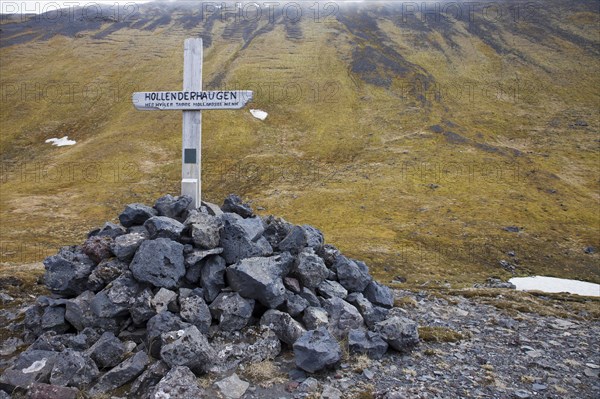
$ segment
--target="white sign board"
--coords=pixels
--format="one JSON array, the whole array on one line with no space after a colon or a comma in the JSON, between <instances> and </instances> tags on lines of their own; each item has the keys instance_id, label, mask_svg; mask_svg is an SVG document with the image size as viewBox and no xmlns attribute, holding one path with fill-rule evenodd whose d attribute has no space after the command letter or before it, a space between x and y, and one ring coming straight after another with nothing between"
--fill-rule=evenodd
<instances>
[{"instance_id":1,"label":"white sign board","mask_svg":"<svg viewBox=\"0 0 600 399\"><path fill-rule=\"evenodd\" d=\"M133 103L136 109L141 110L195 110L218 109L240 109L244 107L246 103L252 99L253 95L253 91L163 91L159 92L137 92L133 93Z\"/></svg>"}]
</instances>

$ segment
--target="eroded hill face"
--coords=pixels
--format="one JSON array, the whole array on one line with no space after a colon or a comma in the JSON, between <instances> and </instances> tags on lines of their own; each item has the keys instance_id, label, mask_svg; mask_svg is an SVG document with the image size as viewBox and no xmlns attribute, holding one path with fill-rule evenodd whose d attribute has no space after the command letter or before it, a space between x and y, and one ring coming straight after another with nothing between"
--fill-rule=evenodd
<instances>
[{"instance_id":1,"label":"eroded hill face","mask_svg":"<svg viewBox=\"0 0 600 399\"><path fill-rule=\"evenodd\" d=\"M205 47L203 77L205 89L254 89L253 107L270 113L264 122L252 117L248 110L203 112L203 195L214 202L232 191L254 201L253 205L297 223L310 223L322 229L331 242L352 256L369 261L375 277L387 282L397 275L408 278L408 284L473 283L491 275L510 276L505 269L599 281L598 253L584 253L586 247L600 248L598 229L598 1L532 2L433 4L424 16L416 3L281 3L277 6L249 3L217 9L218 2L149 3L131 8L73 9L70 14L3 17L0 35L2 180L0 185L2 262L28 264L54 252L58 246L79 242L86 231L132 202L149 203L163 192L179 192L181 117L178 111L144 112L134 110L130 97L133 91L181 89L184 38L202 36ZM67 136L77 141L76 146L57 148L44 143L47 138Z\"/></svg>"}]
</instances>

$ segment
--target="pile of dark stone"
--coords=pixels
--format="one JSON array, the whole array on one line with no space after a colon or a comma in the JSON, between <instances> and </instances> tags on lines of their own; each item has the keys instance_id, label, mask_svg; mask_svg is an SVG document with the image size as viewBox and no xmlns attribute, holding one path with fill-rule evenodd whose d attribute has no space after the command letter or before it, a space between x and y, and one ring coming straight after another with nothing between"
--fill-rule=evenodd
<instances>
[{"instance_id":1,"label":"pile of dark stone","mask_svg":"<svg viewBox=\"0 0 600 399\"><path fill-rule=\"evenodd\" d=\"M389 348L402 352L418 343L417 325L396 308L392 291L374 280L363 262L345 257L333 246L324 243L323 234L314 227L293 225L280 218L256 216L250 206L234 195L227 196L222 207L203 202L199 209L193 209L190 197L165 195L153 207L130 203L119 216L120 224L109 223L90 233L82 246L63 247L56 255L46 258L44 282L53 295L41 296L25 312L25 341L31 344L0 377L0 388L8 393L17 390L44 391L47 397L73 398L81 391L94 395L107 393L131 382L130 397L200 397L201 390L195 377L209 372L224 373L243 363L252 363L275 358L285 346L292 350L298 368L311 373L338 366L344 350L380 359Z\"/></svg>"}]
</instances>

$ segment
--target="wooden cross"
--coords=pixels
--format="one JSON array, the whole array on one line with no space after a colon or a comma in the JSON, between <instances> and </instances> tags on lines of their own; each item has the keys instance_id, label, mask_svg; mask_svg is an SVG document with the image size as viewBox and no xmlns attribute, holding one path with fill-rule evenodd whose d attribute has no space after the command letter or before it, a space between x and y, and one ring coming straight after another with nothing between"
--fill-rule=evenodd
<instances>
[{"instance_id":1,"label":"wooden cross","mask_svg":"<svg viewBox=\"0 0 600 399\"><path fill-rule=\"evenodd\" d=\"M202 91L202 70L203 46L201 38L187 38L184 43L184 64L183 91L149 92L133 92L133 104L137 110L183 110L182 145L182 169L181 194L192 196L195 208L200 207L201 195L201 126L202 110L225 109L242 109L253 96L253 91Z\"/></svg>"}]
</instances>

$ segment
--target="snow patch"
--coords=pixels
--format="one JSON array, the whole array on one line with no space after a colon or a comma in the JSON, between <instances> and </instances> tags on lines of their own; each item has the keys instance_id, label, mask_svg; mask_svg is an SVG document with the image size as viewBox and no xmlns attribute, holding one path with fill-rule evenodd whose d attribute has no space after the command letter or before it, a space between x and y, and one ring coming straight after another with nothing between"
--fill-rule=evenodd
<instances>
[{"instance_id":1,"label":"snow patch","mask_svg":"<svg viewBox=\"0 0 600 399\"><path fill-rule=\"evenodd\" d=\"M52 143L53 146L57 146L59 147L64 146L68 146L76 144L76 140L69 140L67 135L59 139L57 138L51 138L46 140L45 143Z\"/></svg>"},{"instance_id":2,"label":"snow patch","mask_svg":"<svg viewBox=\"0 0 600 399\"><path fill-rule=\"evenodd\" d=\"M600 297L600 285L598 284L574 280L540 276L534 276L532 277L522 277L512 278L508 281L515 285L517 290L525 291L536 290L548 293L556 293L565 292L578 295Z\"/></svg>"},{"instance_id":3,"label":"snow patch","mask_svg":"<svg viewBox=\"0 0 600 399\"><path fill-rule=\"evenodd\" d=\"M267 112L261 110L255 109L250 109L250 113L256 118L261 120L265 120L267 118L268 114Z\"/></svg>"}]
</instances>

